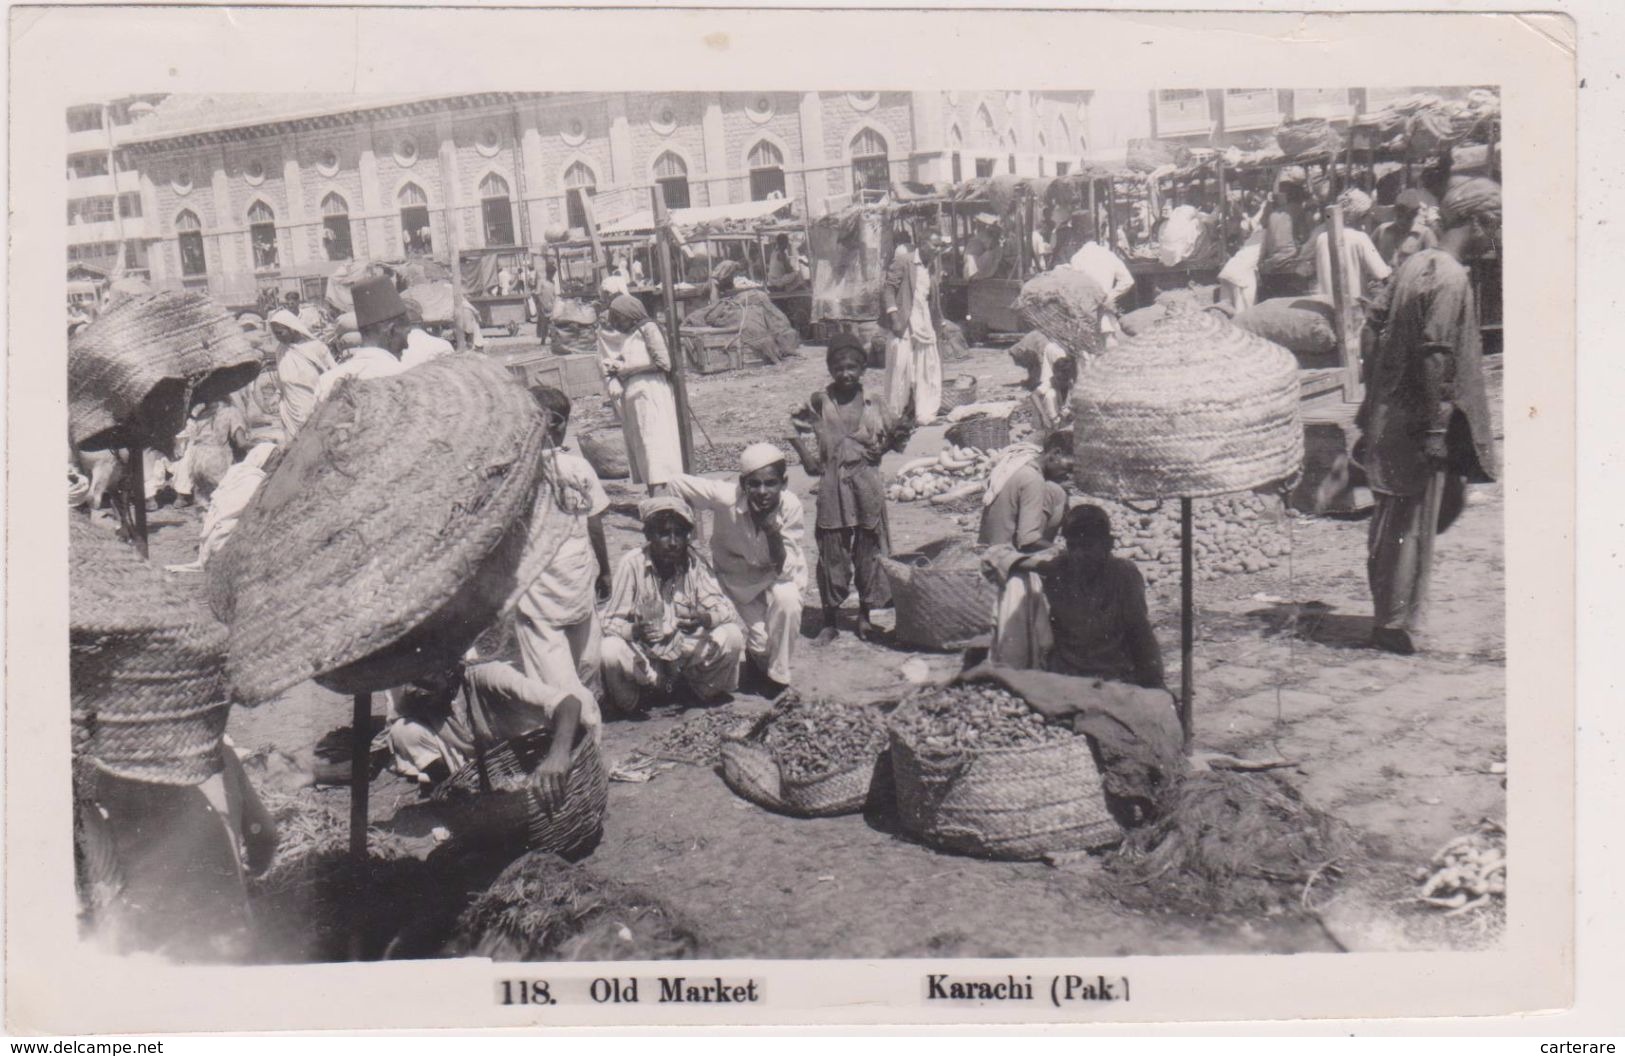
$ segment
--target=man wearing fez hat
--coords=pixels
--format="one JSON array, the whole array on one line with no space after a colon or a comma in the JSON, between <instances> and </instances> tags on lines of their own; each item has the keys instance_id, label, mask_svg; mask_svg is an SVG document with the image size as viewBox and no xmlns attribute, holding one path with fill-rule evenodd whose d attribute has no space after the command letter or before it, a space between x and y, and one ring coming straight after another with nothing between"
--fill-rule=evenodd
<instances>
[{"instance_id":1,"label":"man wearing fez hat","mask_svg":"<svg viewBox=\"0 0 1625 1056\"><path fill-rule=\"evenodd\" d=\"M717 480L680 473L667 482L672 494L713 515L711 545L712 563L721 586L736 606L745 630L747 656L767 681L763 694L774 699L789 686L793 649L799 634L808 569L803 550L804 512L800 499L786 488L787 468L785 452L774 443L758 442L742 450L737 479Z\"/></svg>"},{"instance_id":2,"label":"man wearing fez hat","mask_svg":"<svg viewBox=\"0 0 1625 1056\"><path fill-rule=\"evenodd\" d=\"M348 378L367 380L393 375L407 368L400 358L407 346L411 325L406 305L388 274L362 280L352 287L356 323L362 342L341 365L322 374L317 384L316 395L318 403L326 399L340 382Z\"/></svg>"},{"instance_id":3,"label":"man wearing fez hat","mask_svg":"<svg viewBox=\"0 0 1625 1056\"><path fill-rule=\"evenodd\" d=\"M719 702L737 687L745 641L737 611L706 560L690 546L696 517L688 503L674 495L646 498L638 507L647 544L624 555L615 569L610 599L604 612L603 675L608 698L622 713L636 713L648 700L647 694L670 694L684 688L701 703Z\"/></svg>"}]
</instances>

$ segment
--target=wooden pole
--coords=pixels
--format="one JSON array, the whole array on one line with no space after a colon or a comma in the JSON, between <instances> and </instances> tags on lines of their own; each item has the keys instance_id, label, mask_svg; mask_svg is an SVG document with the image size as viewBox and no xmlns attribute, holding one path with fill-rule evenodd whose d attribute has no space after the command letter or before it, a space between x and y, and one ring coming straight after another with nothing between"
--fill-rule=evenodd
<instances>
[{"instance_id":1,"label":"wooden pole","mask_svg":"<svg viewBox=\"0 0 1625 1056\"><path fill-rule=\"evenodd\" d=\"M1345 403L1358 403L1361 395L1359 340L1360 328L1356 321L1357 304L1350 304L1344 271L1347 259L1344 254L1345 236L1341 207L1335 204L1328 208L1327 231L1334 313L1337 324L1338 345L1343 371L1342 395Z\"/></svg>"},{"instance_id":2,"label":"wooden pole","mask_svg":"<svg viewBox=\"0 0 1625 1056\"><path fill-rule=\"evenodd\" d=\"M1193 740L1194 728L1193 713L1194 681L1193 658L1194 622L1194 561L1192 499L1182 496L1180 509L1181 523L1181 687L1178 710L1185 746L1188 750Z\"/></svg>"},{"instance_id":3,"label":"wooden pole","mask_svg":"<svg viewBox=\"0 0 1625 1056\"><path fill-rule=\"evenodd\" d=\"M454 344L458 352L464 351L466 346L462 325L461 313L464 302L462 286L462 274L458 257L457 220L453 205L453 184L449 163L450 143L445 143L440 151L440 170L441 188L444 204L443 210L451 283Z\"/></svg>"},{"instance_id":4,"label":"wooden pole","mask_svg":"<svg viewBox=\"0 0 1625 1056\"><path fill-rule=\"evenodd\" d=\"M692 456L691 415L684 376L683 353L674 287L672 245L673 235L669 213L657 186L650 191L659 245L659 260L667 326L669 353L672 365L672 380L678 420L680 448L684 473L691 472L693 463Z\"/></svg>"},{"instance_id":5,"label":"wooden pole","mask_svg":"<svg viewBox=\"0 0 1625 1056\"><path fill-rule=\"evenodd\" d=\"M351 879L348 948L350 961L360 961L364 955L365 933L362 908L365 904L370 884L367 844L370 765L372 696L367 692L354 694L352 715L349 854Z\"/></svg>"},{"instance_id":6,"label":"wooden pole","mask_svg":"<svg viewBox=\"0 0 1625 1056\"><path fill-rule=\"evenodd\" d=\"M133 529L132 543L143 560L148 559L149 555L144 472L144 447L137 445L127 449L128 466L126 476L128 483L128 499Z\"/></svg>"}]
</instances>

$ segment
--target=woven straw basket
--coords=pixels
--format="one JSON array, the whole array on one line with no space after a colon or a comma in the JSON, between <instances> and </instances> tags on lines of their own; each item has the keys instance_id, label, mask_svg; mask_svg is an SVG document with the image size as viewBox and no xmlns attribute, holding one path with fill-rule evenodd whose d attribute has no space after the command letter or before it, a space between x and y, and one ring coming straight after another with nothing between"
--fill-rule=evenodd
<instances>
[{"instance_id":1,"label":"woven straw basket","mask_svg":"<svg viewBox=\"0 0 1625 1056\"><path fill-rule=\"evenodd\" d=\"M448 824L457 835L475 842L551 852L569 856L589 850L600 838L607 801L608 779L597 743L584 730L574 749L563 802L557 811L548 810L529 778L545 756L551 739L549 731L540 730L501 742L464 766L438 787L431 797L447 815Z\"/></svg>"},{"instance_id":2,"label":"woven straw basket","mask_svg":"<svg viewBox=\"0 0 1625 1056\"><path fill-rule=\"evenodd\" d=\"M1007 446L1011 440L1011 424L1008 416L982 415L964 420L949 427L945 434L947 440L955 445L992 451Z\"/></svg>"},{"instance_id":3,"label":"woven straw basket","mask_svg":"<svg viewBox=\"0 0 1625 1056\"><path fill-rule=\"evenodd\" d=\"M133 549L78 517L70 518L70 685L74 751L115 776L159 784L195 785L221 769L220 746L229 711L223 684L226 631L186 590L140 559Z\"/></svg>"},{"instance_id":4,"label":"woven straw basket","mask_svg":"<svg viewBox=\"0 0 1625 1056\"><path fill-rule=\"evenodd\" d=\"M563 517L531 517L539 485L545 431L538 406L501 365L475 357L441 358L392 377L343 383L303 428L280 465L250 503L229 543L209 565L209 595L216 614L231 627L229 677L237 701L259 703L311 677L343 693L371 691L408 682L455 662L557 551Z\"/></svg>"},{"instance_id":5,"label":"woven straw basket","mask_svg":"<svg viewBox=\"0 0 1625 1056\"><path fill-rule=\"evenodd\" d=\"M1100 317L1106 298L1100 286L1081 272L1062 269L1039 274L1024 284L1014 304L1019 317L1027 326L1040 332L1075 356L1092 357L1100 353L1103 346L1100 330Z\"/></svg>"},{"instance_id":6,"label":"woven straw basket","mask_svg":"<svg viewBox=\"0 0 1625 1056\"><path fill-rule=\"evenodd\" d=\"M1240 329L1210 311L1174 315L1147 332L1127 339L1080 374L1073 400L1074 416L1081 425L1076 432L1076 483L1086 493L1116 500L1212 496L1261 487L1292 478L1300 469L1303 453L1297 361L1288 350Z\"/></svg>"},{"instance_id":7,"label":"woven straw basket","mask_svg":"<svg viewBox=\"0 0 1625 1056\"><path fill-rule=\"evenodd\" d=\"M884 556L880 561L888 580L896 615L896 637L898 641L931 649L948 650L961 648L992 629L999 592L987 579L976 564L959 567L935 566L923 559L915 565Z\"/></svg>"},{"instance_id":8,"label":"woven straw basket","mask_svg":"<svg viewBox=\"0 0 1625 1056\"><path fill-rule=\"evenodd\" d=\"M738 795L767 809L799 817L826 817L860 812L868 801L876 760L872 760L810 780L796 781L784 777L779 765L769 750L744 738L727 736L721 744L721 767L724 781Z\"/></svg>"},{"instance_id":9,"label":"woven straw basket","mask_svg":"<svg viewBox=\"0 0 1625 1056\"><path fill-rule=\"evenodd\" d=\"M169 451L192 403L221 397L252 382L260 370L259 354L231 315L204 295L163 291L127 297L108 309L69 342L69 432L74 445L89 450L138 445Z\"/></svg>"},{"instance_id":10,"label":"woven straw basket","mask_svg":"<svg viewBox=\"0 0 1625 1056\"><path fill-rule=\"evenodd\" d=\"M1101 777L1085 735L1031 746L971 751L958 750L938 751L917 746L892 729L891 746L899 817L904 830L931 846L948 851L1001 859L1032 860L1051 854L1097 849L1119 841L1122 831L1107 808Z\"/></svg>"},{"instance_id":11,"label":"woven straw basket","mask_svg":"<svg viewBox=\"0 0 1625 1056\"><path fill-rule=\"evenodd\" d=\"M941 409L944 413L957 407L975 402L979 383L975 375L963 374L956 377L950 385L944 387L941 398Z\"/></svg>"}]
</instances>

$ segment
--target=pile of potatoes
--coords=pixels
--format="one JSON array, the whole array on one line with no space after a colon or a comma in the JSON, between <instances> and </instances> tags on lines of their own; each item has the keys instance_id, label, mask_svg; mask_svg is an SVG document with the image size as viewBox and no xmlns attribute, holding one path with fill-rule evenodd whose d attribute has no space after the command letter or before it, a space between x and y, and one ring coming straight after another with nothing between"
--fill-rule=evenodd
<instances>
[{"instance_id":1,"label":"pile of potatoes","mask_svg":"<svg viewBox=\"0 0 1625 1056\"><path fill-rule=\"evenodd\" d=\"M1197 580L1208 581L1225 575L1264 571L1276 566L1289 548L1283 505L1278 496L1248 492L1193 501L1194 572ZM1180 503L1176 498L1159 504L1136 504L1140 509L1094 499L1110 514L1116 539L1116 554L1136 561L1149 585L1162 581L1177 582L1180 574Z\"/></svg>"},{"instance_id":2,"label":"pile of potatoes","mask_svg":"<svg viewBox=\"0 0 1625 1056\"><path fill-rule=\"evenodd\" d=\"M985 486L993 465L999 453L948 444L939 454L915 459L901 467L886 493L889 500L900 502L927 500L939 505L980 493Z\"/></svg>"}]
</instances>

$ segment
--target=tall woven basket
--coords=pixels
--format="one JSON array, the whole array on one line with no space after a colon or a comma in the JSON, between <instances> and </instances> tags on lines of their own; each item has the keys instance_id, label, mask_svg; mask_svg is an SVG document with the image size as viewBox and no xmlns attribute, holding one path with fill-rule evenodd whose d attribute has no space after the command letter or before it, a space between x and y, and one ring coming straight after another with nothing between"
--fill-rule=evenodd
<instances>
[{"instance_id":1,"label":"tall woven basket","mask_svg":"<svg viewBox=\"0 0 1625 1056\"><path fill-rule=\"evenodd\" d=\"M222 397L252 382L260 370L259 355L232 316L209 298L199 294L162 291L134 295L121 299L70 340L68 381L70 437L75 445L88 450L138 445L169 451L175 434L183 427L190 403Z\"/></svg>"},{"instance_id":2,"label":"tall woven basket","mask_svg":"<svg viewBox=\"0 0 1625 1056\"><path fill-rule=\"evenodd\" d=\"M1117 500L1212 496L1262 487L1293 478L1302 467L1303 435L1299 414L1299 373L1296 359L1286 349L1240 329L1210 311L1175 314L1147 332L1128 338L1080 374L1073 398L1074 418L1087 426L1076 431L1076 483L1085 493Z\"/></svg>"},{"instance_id":3,"label":"tall woven basket","mask_svg":"<svg viewBox=\"0 0 1625 1056\"><path fill-rule=\"evenodd\" d=\"M962 447L970 447L985 450L996 450L1007 446L1011 441L1011 419L1004 415L977 415L950 426L944 435L949 442Z\"/></svg>"},{"instance_id":4,"label":"tall woven basket","mask_svg":"<svg viewBox=\"0 0 1625 1056\"><path fill-rule=\"evenodd\" d=\"M435 789L432 799L443 810L454 833L473 842L553 852L570 858L591 849L600 838L607 801L608 780L597 743L583 730L573 751L562 806L551 811L532 785L532 774L543 759L552 740L549 731L539 730L501 742L468 763Z\"/></svg>"},{"instance_id":5,"label":"tall woven basket","mask_svg":"<svg viewBox=\"0 0 1625 1056\"><path fill-rule=\"evenodd\" d=\"M945 412L961 406L975 402L979 383L974 375L962 374L955 377L950 384L944 386L941 399L941 410Z\"/></svg>"},{"instance_id":6,"label":"tall woven basket","mask_svg":"<svg viewBox=\"0 0 1625 1056\"><path fill-rule=\"evenodd\" d=\"M345 693L380 690L434 673L455 662L552 558L568 533L568 520L538 498L545 431L538 406L499 363L463 355L438 359L392 377L343 383L318 409L244 513L230 541L208 566L210 602L231 631L228 672L237 701L259 703L308 678Z\"/></svg>"},{"instance_id":7,"label":"tall woven basket","mask_svg":"<svg viewBox=\"0 0 1625 1056\"><path fill-rule=\"evenodd\" d=\"M868 801L878 757L808 780L796 780L784 776L778 763L767 748L741 737L725 737L721 746L721 770L724 781L736 794L764 808L797 817L829 817L860 812Z\"/></svg>"},{"instance_id":8,"label":"tall woven basket","mask_svg":"<svg viewBox=\"0 0 1625 1056\"><path fill-rule=\"evenodd\" d=\"M70 521L70 689L74 751L108 774L150 783L194 786L221 770L221 742L229 712L224 682L226 631L187 591L139 558L133 549L75 516Z\"/></svg>"},{"instance_id":9,"label":"tall woven basket","mask_svg":"<svg viewBox=\"0 0 1625 1056\"><path fill-rule=\"evenodd\" d=\"M928 749L891 730L891 752L899 817L904 830L930 846L953 852L1000 859L1035 860L1046 855L1097 849L1118 842L1122 831L1107 808L1101 776L1085 735L1036 745L973 751Z\"/></svg>"},{"instance_id":10,"label":"tall woven basket","mask_svg":"<svg viewBox=\"0 0 1625 1056\"><path fill-rule=\"evenodd\" d=\"M896 637L898 641L931 649L950 650L964 647L992 629L999 591L985 577L976 563L936 565L925 559L910 564L886 556L881 562L889 584L896 615Z\"/></svg>"}]
</instances>

